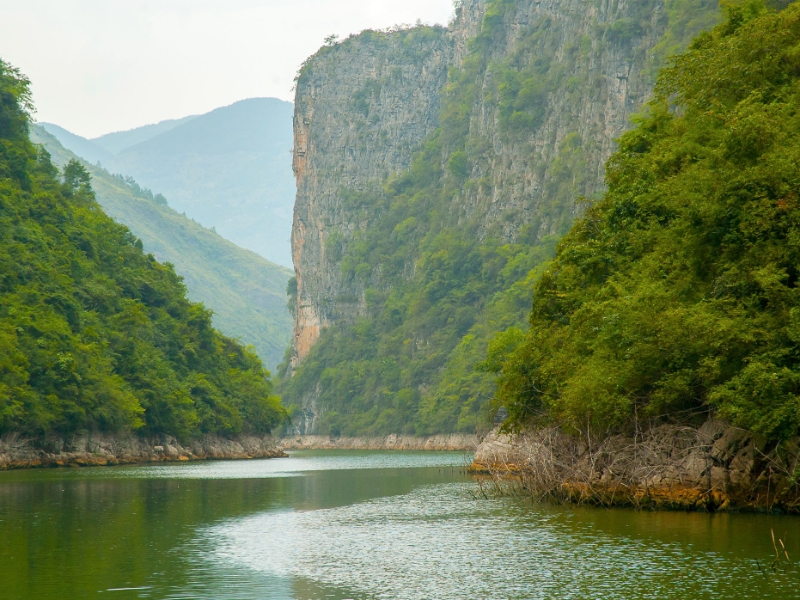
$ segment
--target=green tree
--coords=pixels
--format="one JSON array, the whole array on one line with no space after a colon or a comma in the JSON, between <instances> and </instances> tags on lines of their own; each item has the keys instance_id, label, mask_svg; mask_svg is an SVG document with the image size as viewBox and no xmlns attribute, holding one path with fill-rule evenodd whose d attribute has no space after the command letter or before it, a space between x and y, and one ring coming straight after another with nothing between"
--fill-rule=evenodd
<instances>
[{"instance_id":1,"label":"green tree","mask_svg":"<svg viewBox=\"0 0 800 600\"><path fill-rule=\"evenodd\" d=\"M698 38L659 75L656 94L634 130L621 137L619 150L607 164L608 190L560 243L554 262L536 285L528 335L503 360L486 362L500 372L498 393L517 426L537 419L554 420L578 427L625 427L637 417L705 418L710 411L773 441L800 432L800 295L798 291L800 252L800 4L776 13L759 2L729 7L727 21Z\"/></svg>"},{"instance_id":2,"label":"green tree","mask_svg":"<svg viewBox=\"0 0 800 600\"><path fill-rule=\"evenodd\" d=\"M204 433L264 432L281 423L285 413L257 356L212 328L210 311L186 300L186 290L173 268L143 253L140 240L104 214L95 200L88 171L77 161L70 161L59 174L46 151L29 143L28 121L31 110L29 82L15 69L0 60L0 433L17 432L38 436L54 433L65 434L88 430L168 433L187 438Z\"/></svg>"}]
</instances>

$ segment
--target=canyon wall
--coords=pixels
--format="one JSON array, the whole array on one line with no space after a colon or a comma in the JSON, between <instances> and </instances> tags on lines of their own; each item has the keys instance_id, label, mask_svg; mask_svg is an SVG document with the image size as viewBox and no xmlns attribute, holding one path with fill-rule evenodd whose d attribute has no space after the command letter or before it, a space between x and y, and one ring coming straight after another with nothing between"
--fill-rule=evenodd
<instances>
[{"instance_id":1,"label":"canyon wall","mask_svg":"<svg viewBox=\"0 0 800 600\"><path fill-rule=\"evenodd\" d=\"M298 78L295 105L294 169L298 186L292 240L297 285L290 376L303 369L303 360L328 329L353 327L359 319L375 321L402 284L413 288L420 269L418 248L445 229L457 238L460 232L504 261L511 260L496 249L504 244L535 246L549 237L562 235L581 210L580 197L593 197L603 189L604 164L614 149L614 140L629 127L629 118L651 94L656 68L667 54L717 18L716 2L698 1L471 0L461 3L449 28L419 27L382 32L369 31L323 48L306 62ZM493 287L478 300L469 300L472 313L462 331L444 341L435 342L435 326L377 341L374 349L363 351L365 361L382 351L400 357L405 351L399 343L423 353L435 345L437 355L448 356L487 310L489 294L500 293L510 283L498 275ZM302 407L293 421L294 433L316 433L327 402L318 376L309 376L282 391L292 404ZM387 228L392 196L399 187L420 185L424 164L412 162L422 154L424 161L437 163L436 179L419 198L430 206L424 216ZM393 237L402 225L417 232L399 243L414 246L403 262L385 260L365 240L382 226ZM427 374L404 384L420 405L436 403L438 380L445 368L438 357ZM484 346L491 324L475 335ZM492 275L476 275L484 284ZM457 425L436 425L449 430Z\"/></svg>"},{"instance_id":2,"label":"canyon wall","mask_svg":"<svg viewBox=\"0 0 800 600\"><path fill-rule=\"evenodd\" d=\"M460 7L452 28L421 27L383 32L369 31L323 48L306 62L298 78L295 103L293 169L298 183L292 234L292 250L297 279L296 313L291 362L295 368L318 338L322 329L337 321L349 321L364 311L363 291L342 284L339 270L330 266L338 260L336 241L368 226L370 213L355 206L357 195L379 189L386 177L408 168L413 153L425 137L437 127L441 89L446 84L448 68L459 62L480 18L482 0L471 0Z\"/></svg>"}]
</instances>

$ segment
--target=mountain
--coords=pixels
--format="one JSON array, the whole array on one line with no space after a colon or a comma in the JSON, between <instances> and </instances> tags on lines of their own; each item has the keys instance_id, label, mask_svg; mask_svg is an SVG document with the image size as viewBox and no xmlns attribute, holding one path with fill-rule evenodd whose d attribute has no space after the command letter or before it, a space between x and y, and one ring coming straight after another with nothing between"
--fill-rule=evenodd
<instances>
[{"instance_id":1,"label":"mountain","mask_svg":"<svg viewBox=\"0 0 800 600\"><path fill-rule=\"evenodd\" d=\"M59 140L61 144L75 154L92 164L100 163L107 164L112 160L113 154L92 141L72 133L65 129L57 125L44 122L38 125L52 136Z\"/></svg>"},{"instance_id":2,"label":"mountain","mask_svg":"<svg viewBox=\"0 0 800 600\"><path fill-rule=\"evenodd\" d=\"M773 449L783 440L781 453L796 462L795 440L800 430L800 194L800 69L800 5L794 4L778 13L752 3L729 7L728 19L711 33L700 37L659 79L656 94L634 130L625 134L607 166L608 191L570 231L545 277L536 285L529 332L509 331L493 343L493 369L501 372L499 395L516 423L524 424L535 413L572 427L606 431L664 415L680 415L702 423L710 413L760 437L762 447Z\"/></svg>"},{"instance_id":3,"label":"mountain","mask_svg":"<svg viewBox=\"0 0 800 600\"><path fill-rule=\"evenodd\" d=\"M142 126L129 130L109 133L92 139L88 139L73 133L55 124L43 122L37 124L57 139L65 148L93 164L99 162L111 163L115 155L126 149L172 129L195 118L195 116L188 116L180 119L165 120L158 123Z\"/></svg>"},{"instance_id":4,"label":"mountain","mask_svg":"<svg viewBox=\"0 0 800 600\"><path fill-rule=\"evenodd\" d=\"M292 104L272 98L255 98L217 109L122 151L113 159L113 170L133 177L144 185L167 196L172 207L209 227L213 225L222 236L279 264L292 266L289 242L295 187L295 182L290 169L292 141Z\"/></svg>"},{"instance_id":5,"label":"mountain","mask_svg":"<svg viewBox=\"0 0 800 600\"><path fill-rule=\"evenodd\" d=\"M112 155L116 155L130 147L148 140L172 129L195 118L197 116L189 116L179 119L165 120L155 124L147 125L124 131L109 133L89 140L92 144L103 149Z\"/></svg>"},{"instance_id":6,"label":"mountain","mask_svg":"<svg viewBox=\"0 0 800 600\"><path fill-rule=\"evenodd\" d=\"M285 290L292 271L268 261L254 253L239 247L167 206L165 202L147 190L142 190L135 181L112 175L102 168L84 163L92 178L92 185L99 203L108 214L128 227L143 243L146 251L154 254L160 262L169 262L183 278L191 300L203 303L214 312L213 323L227 335L239 339L244 343L253 345L267 366L272 369L281 361L290 339L292 323L286 304ZM77 158L40 126L31 126L31 139L45 146L56 165L62 166Z\"/></svg>"},{"instance_id":7,"label":"mountain","mask_svg":"<svg viewBox=\"0 0 800 600\"><path fill-rule=\"evenodd\" d=\"M460 3L450 28L419 27L381 32L370 31L324 47L303 65L296 85L294 167L298 184L292 240L296 272L294 291L295 329L291 363L281 375L284 400L291 405L293 428L302 433L360 434L471 431L490 426L495 388L492 375L478 370L493 335L514 325L524 331L534 285L553 256L557 241L604 187L604 163L615 150L615 139L631 127L630 118L651 95L656 72L670 54L685 47L696 34L715 25L720 13L714 0L652 0L588 5L580 0L546 3L531 0L469 0Z\"/></svg>"},{"instance_id":8,"label":"mountain","mask_svg":"<svg viewBox=\"0 0 800 600\"><path fill-rule=\"evenodd\" d=\"M28 79L0 60L0 319L0 435L11 433L37 437L79 435L87 431L124 432L138 431L146 435L170 434L185 439L209 434L266 433L282 421L285 411L271 391L271 382L258 357L212 327L209 310L186 299L186 290L172 267L143 252L142 243L128 229L105 214L95 200L89 173L78 161L71 161L59 172L45 151L28 139L30 96Z\"/></svg>"},{"instance_id":9,"label":"mountain","mask_svg":"<svg viewBox=\"0 0 800 600\"><path fill-rule=\"evenodd\" d=\"M172 207L208 227L213 227L224 237L278 264L291 267L292 262L289 242L296 182L290 170L292 141L292 104L273 98L255 98L238 102L202 115L164 122L86 140L54 126L46 125L64 146L93 164L98 161L111 172L133 177L139 183L167 197Z\"/></svg>"}]
</instances>

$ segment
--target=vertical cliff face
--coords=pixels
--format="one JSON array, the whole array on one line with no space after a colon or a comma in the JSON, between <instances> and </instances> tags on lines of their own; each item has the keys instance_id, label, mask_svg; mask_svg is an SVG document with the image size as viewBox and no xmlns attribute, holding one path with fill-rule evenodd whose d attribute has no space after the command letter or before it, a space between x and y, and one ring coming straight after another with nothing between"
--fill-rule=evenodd
<instances>
[{"instance_id":1,"label":"vertical cliff face","mask_svg":"<svg viewBox=\"0 0 800 600\"><path fill-rule=\"evenodd\" d=\"M335 253L337 240L366 225L370 215L359 215L351 210L354 192L367 192L387 177L408 167L412 152L437 125L440 89L445 84L448 65L452 62L453 44L445 29L421 28L416 30L387 33L365 32L340 44L325 48L306 65L298 81L296 94L294 168L298 187L292 235L293 258L297 274L297 312L292 360L293 367L304 357L319 337L321 329L336 321L349 320L363 311L363 302L341 285L339 270L330 268L327 254Z\"/></svg>"},{"instance_id":2,"label":"vertical cliff face","mask_svg":"<svg viewBox=\"0 0 800 600\"><path fill-rule=\"evenodd\" d=\"M526 320L533 269L547 257L551 237L564 233L581 208L576 200L602 190L604 163L630 118L651 92L655 69L666 55L716 19L716 3L706 0L472 0L462 3L449 29L421 27L393 32L367 32L320 51L306 63L297 82L294 165L298 186L292 242L298 288L292 367L297 373L283 394L305 410L298 429L362 432L470 430L485 411L485 397L491 397L491 384L473 373L493 332ZM316 343L324 345L311 365L303 362Z\"/></svg>"},{"instance_id":3,"label":"vertical cliff face","mask_svg":"<svg viewBox=\"0 0 800 600\"><path fill-rule=\"evenodd\" d=\"M292 235L293 258L297 276L297 304L291 363L293 369L306 355L324 328L335 322L350 322L365 311L364 292L344 282L335 264L340 258L342 240L367 227L372 216L368 207L362 206L363 197L379 189L386 178L408 168L413 153L438 124L442 88L446 84L448 69L466 53L467 40L478 30L484 0L471 0L462 5L451 28L421 27L383 32L367 31L338 44L323 48L306 62L297 81L294 123L295 138L293 168L298 183Z\"/></svg>"},{"instance_id":4,"label":"vertical cliff face","mask_svg":"<svg viewBox=\"0 0 800 600\"><path fill-rule=\"evenodd\" d=\"M663 35L667 24L664 2L652 0L609 2L587 2L583 0L553 0L498 3L495 28L487 33L487 64L478 75L480 92L470 121L471 179L484 179L483 185L461 192L462 213L470 215L478 211L489 224L505 219L504 235L513 241L520 227L536 223L534 238L561 233L577 212L576 197L593 195L603 187L604 164L614 149L614 140L628 127L630 113L639 109L651 92L653 79L647 68L651 62L651 51Z\"/></svg>"}]
</instances>

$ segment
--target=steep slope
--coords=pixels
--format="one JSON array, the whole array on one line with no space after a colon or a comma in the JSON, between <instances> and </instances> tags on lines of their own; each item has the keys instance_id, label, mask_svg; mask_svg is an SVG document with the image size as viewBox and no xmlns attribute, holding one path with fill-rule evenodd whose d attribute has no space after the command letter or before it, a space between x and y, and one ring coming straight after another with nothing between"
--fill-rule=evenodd
<instances>
[{"instance_id":1,"label":"steep slope","mask_svg":"<svg viewBox=\"0 0 800 600\"><path fill-rule=\"evenodd\" d=\"M299 296L292 363L295 367L316 341L322 328L340 320L350 320L365 307L357 294L343 295L339 269L330 267L341 258L339 244L352 226L353 215L349 205L360 202L360 194L377 194L386 175L395 174L409 166L413 151L436 126L440 100L438 92L446 82L448 66L453 62L453 41L444 28L423 28L386 33L368 32L339 46L325 48L305 65L298 83L299 104L294 117L295 147L293 166L298 186L292 243L295 264L301 266L302 274L298 278Z\"/></svg>"},{"instance_id":2,"label":"steep slope","mask_svg":"<svg viewBox=\"0 0 800 600\"><path fill-rule=\"evenodd\" d=\"M581 211L580 196L592 197L603 189L603 165L632 114L649 96L657 63L719 17L715 2L698 0L651 1L634 3L536 2L529 0L464 1L449 31L436 32L439 46L433 46L425 29L385 33L368 32L321 51L306 63L297 84L295 132L295 170L298 182L293 241L297 288L291 379L286 372L282 388L295 413L292 423L300 431L356 433L470 431L486 422L493 389L492 377L474 371L493 333L514 324L523 327L533 285L556 242ZM409 124L424 123L427 132L417 147L390 127L400 119ZM395 99L404 94L419 95L427 113L397 116ZM384 169L350 167L358 150ZM437 71L449 70L443 90L429 83ZM373 51L375 43L394 44L402 50L383 54Z\"/></svg>"},{"instance_id":3,"label":"steep slope","mask_svg":"<svg viewBox=\"0 0 800 600\"><path fill-rule=\"evenodd\" d=\"M103 164L108 164L113 157L114 154L97 145L92 141L71 132L57 125L51 123L41 122L38 126L57 139L66 148L90 163L95 164L99 162Z\"/></svg>"},{"instance_id":4,"label":"steep slope","mask_svg":"<svg viewBox=\"0 0 800 600\"><path fill-rule=\"evenodd\" d=\"M70 162L60 175L44 150L33 145L28 138L29 81L16 70L0 60L0 434L11 432L37 436L74 434L86 431L168 433L186 439L208 433L268 432L284 418L279 399L271 394L271 382L258 357L212 328L209 311L185 298L185 288L172 268L143 253L141 241L103 212L95 200L88 172L77 162Z\"/></svg>"},{"instance_id":5,"label":"steep slope","mask_svg":"<svg viewBox=\"0 0 800 600\"><path fill-rule=\"evenodd\" d=\"M99 162L112 173L120 173L169 198L171 206L208 227L214 227L224 237L278 264L291 267L290 238L295 185L291 172L292 124L292 104L272 98L254 98L217 109L207 114L162 122L87 140L53 124L41 124L65 147L92 164Z\"/></svg>"},{"instance_id":6,"label":"steep slope","mask_svg":"<svg viewBox=\"0 0 800 600\"><path fill-rule=\"evenodd\" d=\"M287 282L292 275L290 271L237 246L175 211L131 180L111 175L102 168L85 164L93 179L92 185L99 203L108 214L128 227L143 242L145 251L153 253L159 261L173 264L177 273L183 277L190 298L205 305L214 312L213 324L227 335L253 345L268 368L273 369L282 359L291 334L292 320L286 307L285 292ZM60 145L56 139L38 126L33 126L30 133L33 141L44 145L58 166L63 166L77 157Z\"/></svg>"},{"instance_id":7,"label":"steep slope","mask_svg":"<svg viewBox=\"0 0 800 600\"><path fill-rule=\"evenodd\" d=\"M729 20L702 37L661 76L646 118L620 139L620 149L607 164L608 192L567 235L549 272L536 286L529 334L506 334L522 342L505 360L499 343L496 367L502 369L500 396L517 424L526 424L532 415L600 430L630 426L636 418L679 416L704 421L710 412L773 443L800 435L800 270L800 108L800 5L793 4L778 14L751 2L743 8L731 7Z\"/></svg>"},{"instance_id":8,"label":"steep slope","mask_svg":"<svg viewBox=\"0 0 800 600\"><path fill-rule=\"evenodd\" d=\"M238 102L197 117L120 152L110 164L110 170L132 176L142 184L167 196L172 207L209 227L214 226L222 236L279 264L291 266L289 241L295 185L290 168L292 141L292 104L272 98L256 98Z\"/></svg>"}]
</instances>

